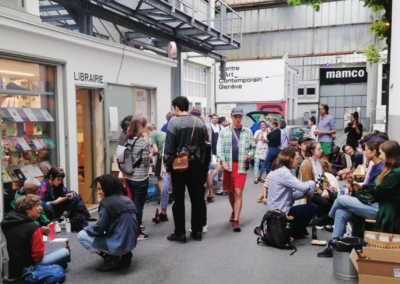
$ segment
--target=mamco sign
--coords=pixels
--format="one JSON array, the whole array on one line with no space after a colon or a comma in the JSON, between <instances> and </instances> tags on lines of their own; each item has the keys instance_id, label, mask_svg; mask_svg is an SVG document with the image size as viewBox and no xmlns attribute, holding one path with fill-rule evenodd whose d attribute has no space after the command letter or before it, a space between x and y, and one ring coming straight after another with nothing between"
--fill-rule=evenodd
<instances>
[{"instance_id":1,"label":"mamco sign","mask_svg":"<svg viewBox=\"0 0 400 284\"><path fill-rule=\"evenodd\" d=\"M357 67L353 68L320 68L320 85L341 84L363 83L367 82L367 76L366 67Z\"/></svg>"}]
</instances>

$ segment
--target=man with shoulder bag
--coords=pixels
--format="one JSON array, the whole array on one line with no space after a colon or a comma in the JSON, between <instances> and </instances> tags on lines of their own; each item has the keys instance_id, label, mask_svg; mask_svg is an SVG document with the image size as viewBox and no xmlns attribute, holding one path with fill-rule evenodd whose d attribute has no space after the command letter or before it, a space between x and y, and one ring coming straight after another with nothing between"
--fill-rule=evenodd
<instances>
[{"instance_id":1,"label":"man with shoulder bag","mask_svg":"<svg viewBox=\"0 0 400 284\"><path fill-rule=\"evenodd\" d=\"M191 226L192 230L191 237L196 240L202 240L202 233L206 211L206 207L204 197L205 189L202 182L202 167L204 162L206 145L205 144L207 134L205 126L199 118L192 116L188 113L189 103L188 99L183 96L179 96L172 101L173 108L176 117L169 122L164 149L164 155L165 169L171 176L173 188L173 197L175 202L172 207L175 229L174 233L166 238L170 241L174 241L186 243L185 217L185 190L187 186L192 206Z\"/></svg>"}]
</instances>

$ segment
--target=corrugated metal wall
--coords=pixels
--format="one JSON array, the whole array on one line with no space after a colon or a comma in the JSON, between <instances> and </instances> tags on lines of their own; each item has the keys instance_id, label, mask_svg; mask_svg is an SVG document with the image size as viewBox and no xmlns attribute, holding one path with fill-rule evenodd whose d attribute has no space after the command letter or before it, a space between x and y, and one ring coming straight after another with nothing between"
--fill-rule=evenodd
<instances>
[{"instance_id":1,"label":"corrugated metal wall","mask_svg":"<svg viewBox=\"0 0 400 284\"><path fill-rule=\"evenodd\" d=\"M320 12L316 12L310 7L306 5L253 10L239 12L243 17L243 40L241 49L227 51L228 60L263 58L278 57L287 53L291 56L326 54L349 52L356 50L364 50L375 40L369 30L371 23L381 16L368 8L363 7L364 2L359 0L347 0L342 1L330 2L322 4ZM232 2L242 0L233 0Z\"/></svg>"}]
</instances>

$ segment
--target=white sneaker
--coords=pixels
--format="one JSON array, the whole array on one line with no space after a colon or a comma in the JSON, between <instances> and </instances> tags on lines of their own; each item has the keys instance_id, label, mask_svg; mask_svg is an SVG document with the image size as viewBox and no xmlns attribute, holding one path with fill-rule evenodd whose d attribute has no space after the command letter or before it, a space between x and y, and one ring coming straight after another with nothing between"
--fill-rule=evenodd
<instances>
[{"instance_id":1,"label":"white sneaker","mask_svg":"<svg viewBox=\"0 0 400 284\"><path fill-rule=\"evenodd\" d=\"M203 228L202 234L203 233L207 233L208 229L208 224L206 224ZM192 229L190 227L189 232L190 233L192 233Z\"/></svg>"},{"instance_id":2,"label":"white sneaker","mask_svg":"<svg viewBox=\"0 0 400 284\"><path fill-rule=\"evenodd\" d=\"M60 229L65 229L66 225L66 221L64 218L63 221L60 221L59 224Z\"/></svg>"},{"instance_id":3,"label":"white sneaker","mask_svg":"<svg viewBox=\"0 0 400 284\"><path fill-rule=\"evenodd\" d=\"M323 226L316 226L316 229L321 230L325 229L324 228Z\"/></svg>"},{"instance_id":4,"label":"white sneaker","mask_svg":"<svg viewBox=\"0 0 400 284\"><path fill-rule=\"evenodd\" d=\"M61 232L61 228L59 223L56 221L55 224L55 233L60 233Z\"/></svg>"}]
</instances>

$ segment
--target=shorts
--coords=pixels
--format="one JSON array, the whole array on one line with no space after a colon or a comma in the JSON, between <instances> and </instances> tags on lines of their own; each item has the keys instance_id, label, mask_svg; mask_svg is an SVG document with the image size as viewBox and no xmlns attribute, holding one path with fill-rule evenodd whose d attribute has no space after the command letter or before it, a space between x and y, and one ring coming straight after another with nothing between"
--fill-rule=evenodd
<instances>
[{"instance_id":1,"label":"shorts","mask_svg":"<svg viewBox=\"0 0 400 284\"><path fill-rule=\"evenodd\" d=\"M223 180L222 189L227 190L232 193L234 192L234 189L239 189L243 190L244 188L247 176L247 173L243 174L239 174L238 171L238 162L233 162L232 165L232 172L227 171L223 171Z\"/></svg>"},{"instance_id":2,"label":"shorts","mask_svg":"<svg viewBox=\"0 0 400 284\"><path fill-rule=\"evenodd\" d=\"M323 156L331 154L332 150L332 142L320 142L322 150L322 154Z\"/></svg>"},{"instance_id":3,"label":"shorts","mask_svg":"<svg viewBox=\"0 0 400 284\"><path fill-rule=\"evenodd\" d=\"M161 167L162 163L161 154L157 154L156 162L155 171L155 177L160 177L161 173Z\"/></svg>"}]
</instances>

